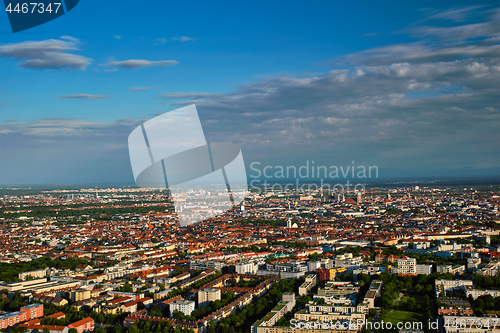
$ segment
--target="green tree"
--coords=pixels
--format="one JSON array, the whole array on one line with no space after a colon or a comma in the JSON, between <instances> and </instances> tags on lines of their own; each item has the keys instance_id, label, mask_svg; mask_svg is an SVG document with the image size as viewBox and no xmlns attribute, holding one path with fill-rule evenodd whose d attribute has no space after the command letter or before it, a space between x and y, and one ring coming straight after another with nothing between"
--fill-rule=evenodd
<instances>
[{"instance_id":1,"label":"green tree","mask_svg":"<svg viewBox=\"0 0 500 333\"><path fill-rule=\"evenodd\" d=\"M205 333L216 333L215 322L211 321L207 326L207 332Z\"/></svg>"}]
</instances>

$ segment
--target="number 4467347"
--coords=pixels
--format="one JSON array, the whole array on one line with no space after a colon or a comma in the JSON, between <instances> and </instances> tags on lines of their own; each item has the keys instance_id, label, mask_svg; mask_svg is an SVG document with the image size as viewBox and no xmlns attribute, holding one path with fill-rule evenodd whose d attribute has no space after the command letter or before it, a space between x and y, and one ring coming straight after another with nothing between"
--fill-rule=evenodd
<instances>
[{"instance_id":1,"label":"number 4467347","mask_svg":"<svg viewBox=\"0 0 500 333\"><path fill-rule=\"evenodd\" d=\"M46 7L44 3L19 3L15 4L14 8L12 8L12 3L9 3L7 7L6 6L6 11L10 13L14 12L21 13L42 13L46 12L51 13L53 12L57 13L62 3L49 3ZM54 5L54 8L51 6Z\"/></svg>"}]
</instances>

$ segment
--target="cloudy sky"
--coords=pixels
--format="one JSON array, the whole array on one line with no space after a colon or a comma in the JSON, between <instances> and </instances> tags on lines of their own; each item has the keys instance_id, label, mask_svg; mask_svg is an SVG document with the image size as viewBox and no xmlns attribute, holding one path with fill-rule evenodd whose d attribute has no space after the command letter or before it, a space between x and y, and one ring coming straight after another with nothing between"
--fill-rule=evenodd
<instances>
[{"instance_id":1,"label":"cloudy sky","mask_svg":"<svg viewBox=\"0 0 500 333\"><path fill-rule=\"evenodd\" d=\"M428 177L452 175L498 175L500 167L500 8L492 2L425 1L290 1L200 1L104 1L82 1L70 12L51 22L16 34L12 34L5 12L0 27L0 184L20 184L134 182L127 147L127 137L136 126L156 115L190 104L196 104L208 141L229 141L240 145L246 163L259 162L263 165L302 165L309 161L328 166L357 165L378 166L381 177Z\"/></svg>"}]
</instances>

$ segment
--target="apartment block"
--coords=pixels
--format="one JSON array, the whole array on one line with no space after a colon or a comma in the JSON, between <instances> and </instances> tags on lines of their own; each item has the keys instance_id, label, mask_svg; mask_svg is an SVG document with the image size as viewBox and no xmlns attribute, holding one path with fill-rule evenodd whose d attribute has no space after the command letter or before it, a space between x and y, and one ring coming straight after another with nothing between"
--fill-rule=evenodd
<instances>
[{"instance_id":1,"label":"apartment block","mask_svg":"<svg viewBox=\"0 0 500 333\"><path fill-rule=\"evenodd\" d=\"M195 302L182 299L183 300L177 300L169 304L170 316L172 317L175 310L179 311L186 315L191 315L195 308Z\"/></svg>"},{"instance_id":2,"label":"apartment block","mask_svg":"<svg viewBox=\"0 0 500 333\"><path fill-rule=\"evenodd\" d=\"M203 289L198 292L198 305L201 306L205 306L209 304L210 302L221 299L221 290L216 288L205 288L207 289Z\"/></svg>"}]
</instances>

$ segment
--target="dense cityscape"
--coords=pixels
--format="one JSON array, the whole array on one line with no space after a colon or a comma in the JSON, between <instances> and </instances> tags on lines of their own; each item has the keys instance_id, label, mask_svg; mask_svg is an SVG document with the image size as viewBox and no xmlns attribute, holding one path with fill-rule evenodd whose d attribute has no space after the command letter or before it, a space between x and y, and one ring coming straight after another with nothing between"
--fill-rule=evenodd
<instances>
[{"instance_id":1,"label":"dense cityscape","mask_svg":"<svg viewBox=\"0 0 500 333\"><path fill-rule=\"evenodd\" d=\"M499 185L404 185L392 184L342 193L325 190L279 192L270 190L252 191L241 204L214 218L185 227L180 226L168 191L124 186L119 187L55 188L2 187L0 197L0 329L7 332L163 332L228 333L427 332L495 332L500 310L500 246ZM191 210L210 211L210 206L201 199ZM201 194L193 191L189 195L195 198Z\"/></svg>"},{"instance_id":2,"label":"dense cityscape","mask_svg":"<svg viewBox=\"0 0 500 333\"><path fill-rule=\"evenodd\" d=\"M5 0L0 35L0 333L500 333L500 1L482 0L438 1L308 0L280 1L230 0L153 1Z\"/></svg>"}]
</instances>

